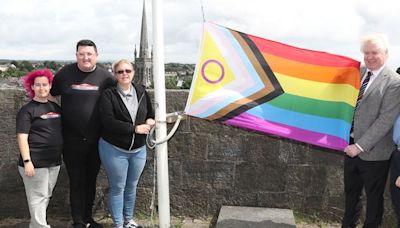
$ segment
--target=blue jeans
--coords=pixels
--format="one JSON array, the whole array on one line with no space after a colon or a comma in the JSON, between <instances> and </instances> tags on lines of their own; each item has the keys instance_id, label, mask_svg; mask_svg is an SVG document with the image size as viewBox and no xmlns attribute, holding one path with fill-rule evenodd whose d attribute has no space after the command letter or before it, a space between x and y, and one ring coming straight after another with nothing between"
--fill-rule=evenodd
<instances>
[{"instance_id":1,"label":"blue jeans","mask_svg":"<svg viewBox=\"0 0 400 228\"><path fill-rule=\"evenodd\" d=\"M145 145L136 153L129 153L123 152L117 149L112 145L100 137L99 144L99 152L103 167L104 167L108 178L109 186L108 198L109 200L109 209L115 226L119 227L124 224L124 220L128 221L134 217L134 212L136 197L136 191L138 182L145 165L147 152Z\"/></svg>"}]
</instances>

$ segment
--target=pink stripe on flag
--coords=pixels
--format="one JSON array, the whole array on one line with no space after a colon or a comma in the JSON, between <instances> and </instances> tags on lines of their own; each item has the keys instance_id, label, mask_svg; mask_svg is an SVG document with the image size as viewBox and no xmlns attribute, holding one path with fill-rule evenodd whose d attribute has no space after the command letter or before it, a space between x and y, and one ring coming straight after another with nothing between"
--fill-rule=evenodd
<instances>
[{"instance_id":1,"label":"pink stripe on flag","mask_svg":"<svg viewBox=\"0 0 400 228\"><path fill-rule=\"evenodd\" d=\"M264 120L264 119L245 113L242 113L242 114L226 121L223 123L230 125L253 130L264 133L274 134L275 135L297 140L303 142L320 146L337 150L343 151L348 144L348 142L338 137L321 133L309 131L291 126L273 122Z\"/></svg>"}]
</instances>

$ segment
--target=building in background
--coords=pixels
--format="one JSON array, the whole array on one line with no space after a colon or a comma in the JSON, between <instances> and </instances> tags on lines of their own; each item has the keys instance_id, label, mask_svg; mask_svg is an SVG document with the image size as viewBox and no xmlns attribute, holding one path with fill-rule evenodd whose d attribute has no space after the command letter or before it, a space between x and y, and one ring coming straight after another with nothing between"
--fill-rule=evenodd
<instances>
[{"instance_id":1,"label":"building in background","mask_svg":"<svg viewBox=\"0 0 400 228\"><path fill-rule=\"evenodd\" d=\"M147 24L146 17L145 0L143 0L143 5L142 22L141 29L139 55L137 55L137 51L136 46L134 51L135 61L135 76L134 81L139 84L141 84L147 87L151 87L153 80L153 74L152 70L153 66L152 59L152 52L150 52L148 43Z\"/></svg>"}]
</instances>

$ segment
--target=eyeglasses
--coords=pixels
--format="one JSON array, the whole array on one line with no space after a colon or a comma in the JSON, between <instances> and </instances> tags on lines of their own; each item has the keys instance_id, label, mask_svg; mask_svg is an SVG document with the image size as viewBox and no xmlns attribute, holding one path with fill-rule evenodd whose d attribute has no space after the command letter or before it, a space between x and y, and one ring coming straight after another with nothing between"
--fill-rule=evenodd
<instances>
[{"instance_id":1,"label":"eyeglasses","mask_svg":"<svg viewBox=\"0 0 400 228\"><path fill-rule=\"evenodd\" d=\"M116 71L118 75L119 74L123 74L124 72L128 74L132 72L132 70L130 69L126 69L124 70L120 70Z\"/></svg>"}]
</instances>

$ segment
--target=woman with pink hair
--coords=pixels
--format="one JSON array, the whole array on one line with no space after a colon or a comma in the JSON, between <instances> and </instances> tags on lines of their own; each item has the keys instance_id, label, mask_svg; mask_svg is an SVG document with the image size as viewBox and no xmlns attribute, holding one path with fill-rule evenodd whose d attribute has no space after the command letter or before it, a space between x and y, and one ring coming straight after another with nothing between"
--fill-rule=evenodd
<instances>
[{"instance_id":1,"label":"woman with pink hair","mask_svg":"<svg viewBox=\"0 0 400 228\"><path fill-rule=\"evenodd\" d=\"M32 71L22 78L27 94L31 101L23 106L18 112L16 120L16 128L17 138L20 154L18 169L24 183L31 219L29 227L34 228L51 227L47 224L46 215L47 207L57 180L60 168L62 147L61 108L55 103L48 100L49 92L53 78L53 73L47 69L41 69Z\"/></svg>"}]
</instances>

